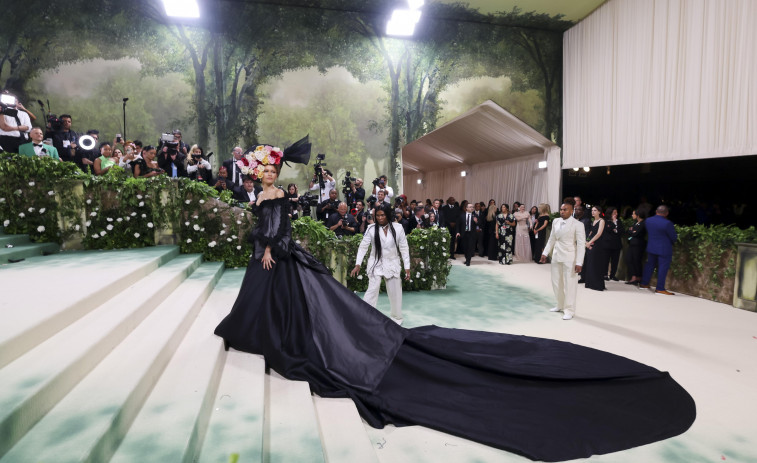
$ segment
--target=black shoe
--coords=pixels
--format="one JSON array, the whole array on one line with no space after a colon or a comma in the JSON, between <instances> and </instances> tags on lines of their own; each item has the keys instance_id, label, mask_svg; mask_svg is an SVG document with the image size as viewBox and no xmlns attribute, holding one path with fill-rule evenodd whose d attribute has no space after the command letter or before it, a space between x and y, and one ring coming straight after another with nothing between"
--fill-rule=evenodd
<instances>
[{"instance_id":1,"label":"black shoe","mask_svg":"<svg viewBox=\"0 0 757 463\"><path fill-rule=\"evenodd\" d=\"M451 261L452 260L456 260L457 259L453 256L450 256Z\"/></svg>"},{"instance_id":2,"label":"black shoe","mask_svg":"<svg viewBox=\"0 0 757 463\"><path fill-rule=\"evenodd\" d=\"M617 281L616 282L620 280L614 276L609 278L611 279L609 280L613 281Z\"/></svg>"},{"instance_id":3,"label":"black shoe","mask_svg":"<svg viewBox=\"0 0 757 463\"><path fill-rule=\"evenodd\" d=\"M610 277L608 276L604 276L604 280L607 281L611 280L610 279Z\"/></svg>"},{"instance_id":4,"label":"black shoe","mask_svg":"<svg viewBox=\"0 0 757 463\"><path fill-rule=\"evenodd\" d=\"M466 267L467 266L470 266L470 262L465 262Z\"/></svg>"}]
</instances>

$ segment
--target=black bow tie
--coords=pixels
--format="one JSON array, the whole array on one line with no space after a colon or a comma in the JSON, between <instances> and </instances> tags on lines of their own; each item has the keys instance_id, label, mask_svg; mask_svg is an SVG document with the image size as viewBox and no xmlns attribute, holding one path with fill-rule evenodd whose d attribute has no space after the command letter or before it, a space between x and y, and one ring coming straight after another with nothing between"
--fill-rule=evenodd
<instances>
[{"instance_id":1,"label":"black bow tie","mask_svg":"<svg viewBox=\"0 0 757 463\"><path fill-rule=\"evenodd\" d=\"M36 147L41 147L44 145L40 144L33 144L35 148Z\"/></svg>"}]
</instances>

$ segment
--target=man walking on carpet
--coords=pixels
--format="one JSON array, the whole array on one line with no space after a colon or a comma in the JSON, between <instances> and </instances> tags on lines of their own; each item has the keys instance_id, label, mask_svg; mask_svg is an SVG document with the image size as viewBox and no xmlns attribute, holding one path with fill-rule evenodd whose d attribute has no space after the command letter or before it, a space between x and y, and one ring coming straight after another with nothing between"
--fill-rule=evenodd
<instances>
[{"instance_id":1,"label":"man walking on carpet","mask_svg":"<svg viewBox=\"0 0 757 463\"><path fill-rule=\"evenodd\" d=\"M656 210L656 215L647 219L644 223L646 228L648 237L647 250L648 259L643 272L641 283L639 287L643 289L649 288L649 284L655 267L657 268L657 282L655 294L660 295L674 295L674 293L670 292L665 289L666 276L672 261L673 245L678 237L673 224L667 217L669 212L668 206L660 205Z\"/></svg>"},{"instance_id":2,"label":"man walking on carpet","mask_svg":"<svg viewBox=\"0 0 757 463\"><path fill-rule=\"evenodd\" d=\"M566 198L560 208L560 218L553 221L551 234L540 259L540 263L545 263L548 255L552 252L551 275L553 288L557 301L557 306L549 310L553 312L564 312L563 320L569 320L574 317L576 309L575 305L578 280L584 258L586 237L584 225L573 217L573 202L572 198Z\"/></svg>"}]
</instances>

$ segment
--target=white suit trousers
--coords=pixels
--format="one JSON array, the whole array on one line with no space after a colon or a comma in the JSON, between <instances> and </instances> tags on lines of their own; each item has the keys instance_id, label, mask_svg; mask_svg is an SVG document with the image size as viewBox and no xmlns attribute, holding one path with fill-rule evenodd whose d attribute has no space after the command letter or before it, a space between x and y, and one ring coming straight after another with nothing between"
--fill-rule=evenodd
<instances>
[{"instance_id":1,"label":"white suit trousers","mask_svg":"<svg viewBox=\"0 0 757 463\"><path fill-rule=\"evenodd\" d=\"M391 316L396 319L402 319L402 280L398 277L392 278L385 278L387 292L390 302L391 312ZM384 278L380 276L369 277L369 285L364 297L364 301L370 304L371 306L376 307L382 278Z\"/></svg>"},{"instance_id":2,"label":"white suit trousers","mask_svg":"<svg viewBox=\"0 0 757 463\"><path fill-rule=\"evenodd\" d=\"M576 308L576 295L578 283L578 275L575 271L575 267L573 262L553 262L551 264L551 274L553 289L557 302L556 307L568 314L575 314Z\"/></svg>"}]
</instances>

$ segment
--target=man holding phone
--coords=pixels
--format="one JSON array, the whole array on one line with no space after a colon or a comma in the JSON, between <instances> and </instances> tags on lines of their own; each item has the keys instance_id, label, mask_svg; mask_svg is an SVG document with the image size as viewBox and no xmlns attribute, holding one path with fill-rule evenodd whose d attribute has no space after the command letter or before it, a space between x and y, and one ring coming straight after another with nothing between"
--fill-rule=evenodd
<instances>
[{"instance_id":1,"label":"man holding phone","mask_svg":"<svg viewBox=\"0 0 757 463\"><path fill-rule=\"evenodd\" d=\"M15 96L5 93L0 96L0 110L2 114L0 117L0 147L7 152L18 153L19 146L28 142L28 134L31 129L31 122L27 113L18 109L18 102Z\"/></svg>"}]
</instances>

